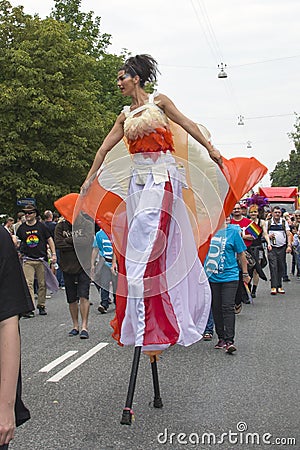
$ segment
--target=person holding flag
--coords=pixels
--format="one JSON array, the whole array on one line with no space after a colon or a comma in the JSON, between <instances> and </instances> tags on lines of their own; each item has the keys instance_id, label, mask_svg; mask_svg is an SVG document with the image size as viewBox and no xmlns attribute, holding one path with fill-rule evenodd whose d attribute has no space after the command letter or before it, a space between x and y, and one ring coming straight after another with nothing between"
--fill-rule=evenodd
<instances>
[{"instance_id":1,"label":"person holding flag","mask_svg":"<svg viewBox=\"0 0 300 450\"><path fill-rule=\"evenodd\" d=\"M261 206L257 203L250 204L249 209L249 214L251 222L245 230L245 233L252 236L253 240L248 248L248 250L255 260L256 264L253 269L250 273L252 280L252 287L251 294L252 298L255 298L258 284L260 278L267 280L267 279L262 269L267 265L267 260L264 251L262 239L264 239L267 244L268 252L272 249L269 237L265 220L259 217L260 215L260 210Z\"/></svg>"}]
</instances>

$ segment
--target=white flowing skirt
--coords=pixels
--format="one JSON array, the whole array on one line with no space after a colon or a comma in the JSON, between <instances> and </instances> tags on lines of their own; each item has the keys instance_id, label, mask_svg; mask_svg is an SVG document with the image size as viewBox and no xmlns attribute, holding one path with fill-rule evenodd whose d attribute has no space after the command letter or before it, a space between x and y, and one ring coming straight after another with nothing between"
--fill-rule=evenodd
<instances>
[{"instance_id":1,"label":"white flowing skirt","mask_svg":"<svg viewBox=\"0 0 300 450\"><path fill-rule=\"evenodd\" d=\"M134 165L126 205L128 232L125 262L128 293L125 314L121 328L120 342L125 345L143 346L143 350L161 350L175 343L187 346L201 339L207 323L211 302L210 287L202 265L198 257L197 250L187 209L182 197L184 178L177 168L175 160L171 154L136 154L133 159Z\"/></svg>"}]
</instances>

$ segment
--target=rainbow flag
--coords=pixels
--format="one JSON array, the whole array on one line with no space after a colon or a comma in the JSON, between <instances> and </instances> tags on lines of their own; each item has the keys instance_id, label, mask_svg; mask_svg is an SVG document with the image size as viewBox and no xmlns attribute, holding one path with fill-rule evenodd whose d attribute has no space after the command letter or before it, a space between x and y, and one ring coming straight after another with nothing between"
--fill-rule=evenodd
<instances>
[{"instance_id":1,"label":"rainbow flag","mask_svg":"<svg viewBox=\"0 0 300 450\"><path fill-rule=\"evenodd\" d=\"M262 230L262 229L259 225L254 222L251 222L245 230L245 234L250 234L256 239L261 234Z\"/></svg>"}]
</instances>

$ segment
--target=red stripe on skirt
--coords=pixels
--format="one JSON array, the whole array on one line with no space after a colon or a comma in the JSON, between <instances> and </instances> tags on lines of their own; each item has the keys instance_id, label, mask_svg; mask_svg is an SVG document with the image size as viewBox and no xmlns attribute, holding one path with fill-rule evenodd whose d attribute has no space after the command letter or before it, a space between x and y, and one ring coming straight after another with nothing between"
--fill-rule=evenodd
<instances>
[{"instance_id":1,"label":"red stripe on skirt","mask_svg":"<svg viewBox=\"0 0 300 450\"><path fill-rule=\"evenodd\" d=\"M165 192L162 204L162 210L159 223L157 236L144 275L144 291L146 296L144 297L145 313L145 328L143 345L160 344L174 344L178 341L179 333L179 329L175 313L174 312L167 289L166 270L166 256L173 202L173 195L171 181L165 182ZM151 295L152 287L155 293ZM155 286L152 285L155 278ZM164 250L162 251L162 245L164 245ZM158 283L160 287L158 294ZM155 257L156 253L160 256ZM150 290L150 295L147 294Z\"/></svg>"}]
</instances>

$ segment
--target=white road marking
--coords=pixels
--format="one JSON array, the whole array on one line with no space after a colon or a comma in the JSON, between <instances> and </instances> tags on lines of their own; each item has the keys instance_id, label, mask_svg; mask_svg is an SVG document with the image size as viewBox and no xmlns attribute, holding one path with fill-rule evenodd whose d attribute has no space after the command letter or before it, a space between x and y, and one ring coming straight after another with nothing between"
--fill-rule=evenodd
<instances>
[{"instance_id":1,"label":"white road marking","mask_svg":"<svg viewBox=\"0 0 300 450\"><path fill-rule=\"evenodd\" d=\"M64 354L53 361L39 370L39 372L44 372L48 373L50 371L55 367L64 361L78 352L78 350L74 350L76 351L69 351Z\"/></svg>"},{"instance_id":2,"label":"white road marking","mask_svg":"<svg viewBox=\"0 0 300 450\"><path fill-rule=\"evenodd\" d=\"M99 343L94 347L80 357L60 371L55 375L47 380L47 382L57 382L59 381L73 370L82 364L103 348L109 344L107 343Z\"/></svg>"}]
</instances>

